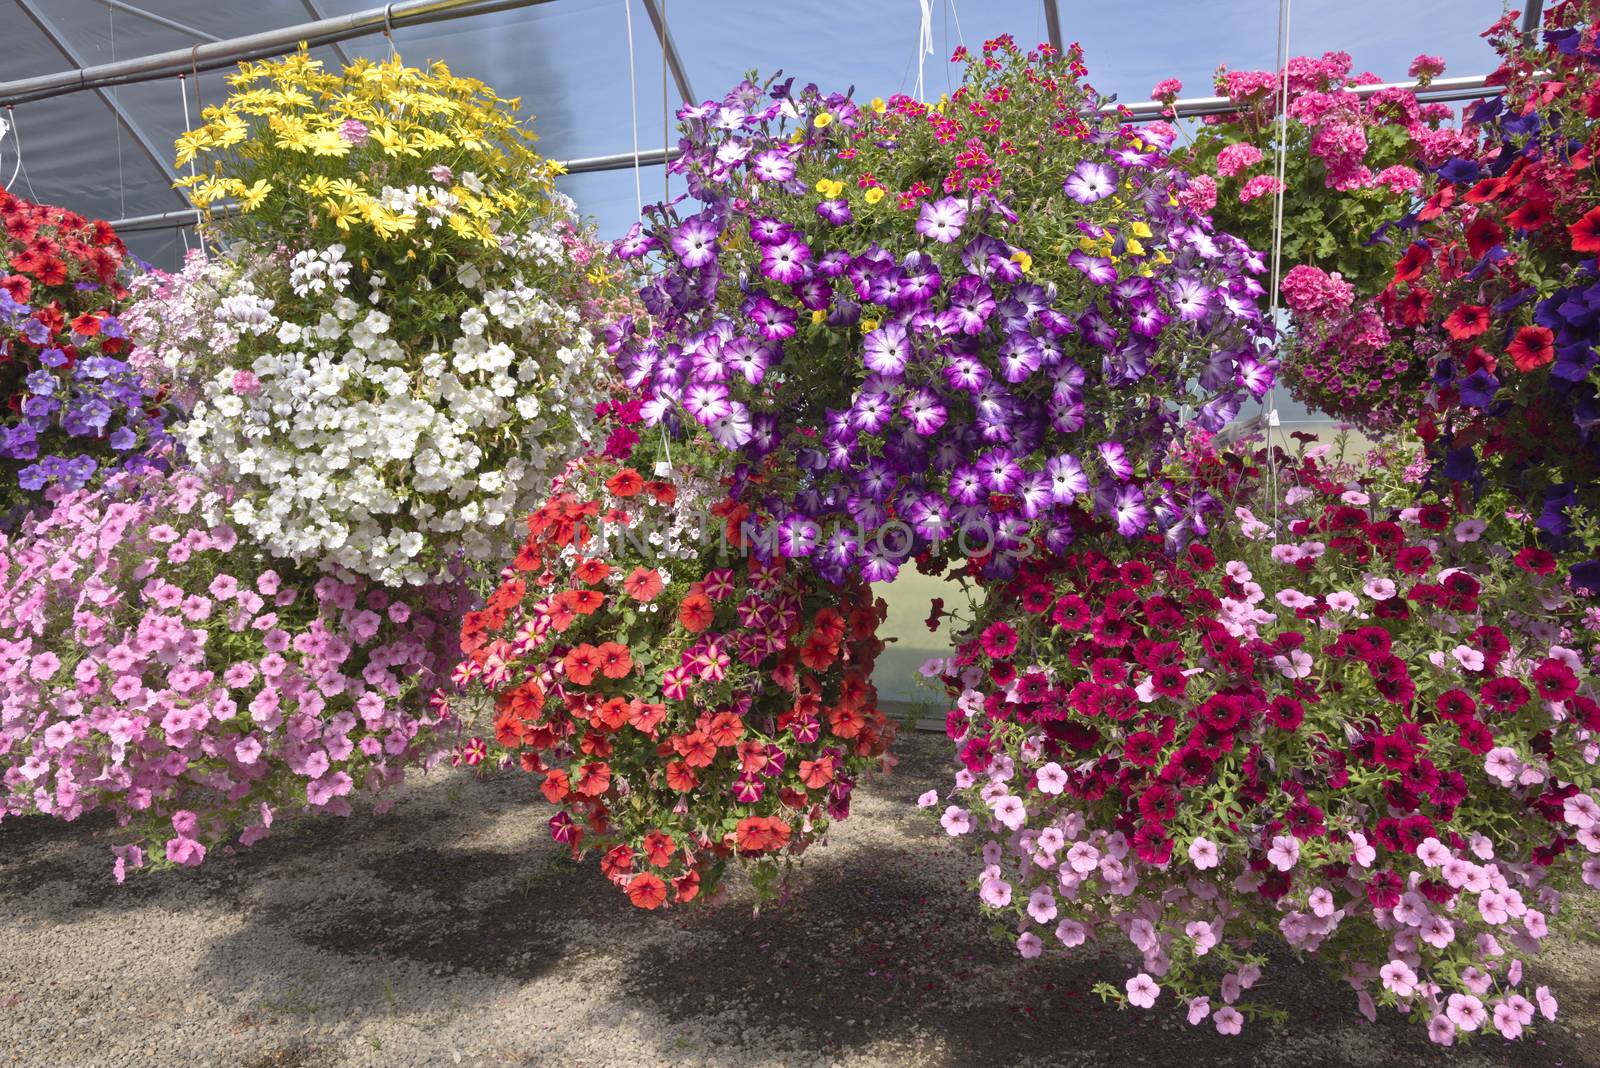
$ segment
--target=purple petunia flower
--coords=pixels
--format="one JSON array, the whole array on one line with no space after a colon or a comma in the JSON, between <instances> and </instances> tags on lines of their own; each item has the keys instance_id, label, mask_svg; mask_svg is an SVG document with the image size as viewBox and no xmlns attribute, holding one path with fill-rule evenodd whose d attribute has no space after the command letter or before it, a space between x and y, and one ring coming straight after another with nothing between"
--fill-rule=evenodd
<instances>
[{"instance_id":1,"label":"purple petunia flower","mask_svg":"<svg viewBox=\"0 0 1600 1068\"><path fill-rule=\"evenodd\" d=\"M740 336L722 345L722 353L730 369L740 374L752 385L760 385L771 362L771 351L767 345L745 336Z\"/></svg>"},{"instance_id":2,"label":"purple petunia flower","mask_svg":"<svg viewBox=\"0 0 1600 1068\"><path fill-rule=\"evenodd\" d=\"M901 413L911 424L916 433L925 437L935 433L946 423L948 416L948 410L933 391L927 388L920 388L911 392L906 398L901 407Z\"/></svg>"},{"instance_id":3,"label":"purple petunia flower","mask_svg":"<svg viewBox=\"0 0 1600 1068\"><path fill-rule=\"evenodd\" d=\"M967 218L967 208L954 197L946 197L934 203L924 203L921 208L920 215L915 227L917 233L941 243L953 243L959 236Z\"/></svg>"},{"instance_id":4,"label":"purple petunia flower","mask_svg":"<svg viewBox=\"0 0 1600 1068\"><path fill-rule=\"evenodd\" d=\"M798 312L777 303L767 296L762 296L754 303L749 312L750 318L754 321L761 336L768 341L780 341L795 335L797 328Z\"/></svg>"},{"instance_id":5,"label":"purple petunia flower","mask_svg":"<svg viewBox=\"0 0 1600 1068\"><path fill-rule=\"evenodd\" d=\"M1207 315L1210 305L1208 288L1196 278L1181 278L1171 285L1169 292L1169 299L1182 320L1189 321L1201 319Z\"/></svg>"},{"instance_id":6,"label":"purple petunia flower","mask_svg":"<svg viewBox=\"0 0 1600 1068\"><path fill-rule=\"evenodd\" d=\"M1035 519L1049 507L1053 498L1051 477L1043 472L1031 472L1025 476L1016 491L1022 514L1026 519Z\"/></svg>"},{"instance_id":7,"label":"purple petunia flower","mask_svg":"<svg viewBox=\"0 0 1600 1068\"><path fill-rule=\"evenodd\" d=\"M1275 371L1271 363L1263 363L1250 356L1244 356L1238 362L1235 380L1237 385L1248 390L1256 400L1262 399L1271 388L1275 378Z\"/></svg>"},{"instance_id":8,"label":"purple petunia flower","mask_svg":"<svg viewBox=\"0 0 1600 1068\"><path fill-rule=\"evenodd\" d=\"M652 236L644 232L640 222L635 222L624 237L615 242L613 249L618 259L629 260L641 257L653 249L659 246L659 242Z\"/></svg>"},{"instance_id":9,"label":"purple petunia flower","mask_svg":"<svg viewBox=\"0 0 1600 1068\"><path fill-rule=\"evenodd\" d=\"M1171 318L1161 311L1156 301L1147 299L1132 305L1129 312L1130 331L1136 335L1148 338L1158 337Z\"/></svg>"},{"instance_id":10,"label":"purple petunia flower","mask_svg":"<svg viewBox=\"0 0 1600 1068\"><path fill-rule=\"evenodd\" d=\"M777 527L778 549L780 555L789 558L802 558L810 556L815 550L821 536L821 530L813 520L797 513L790 513Z\"/></svg>"},{"instance_id":11,"label":"purple petunia flower","mask_svg":"<svg viewBox=\"0 0 1600 1068\"><path fill-rule=\"evenodd\" d=\"M1119 534L1125 537L1131 537L1143 532L1150 525L1150 510L1146 507L1143 491L1135 484L1130 483L1109 487L1103 483L1101 487L1104 512L1116 523Z\"/></svg>"},{"instance_id":12,"label":"purple petunia flower","mask_svg":"<svg viewBox=\"0 0 1600 1068\"><path fill-rule=\"evenodd\" d=\"M898 375L904 371L911 354L911 346L904 328L897 323L889 322L868 333L864 341L864 363L872 372L888 375Z\"/></svg>"},{"instance_id":13,"label":"purple petunia flower","mask_svg":"<svg viewBox=\"0 0 1600 1068\"><path fill-rule=\"evenodd\" d=\"M950 497L959 504L968 505L975 504L985 499L988 493L982 476L977 467L969 464L961 464L951 473L948 492Z\"/></svg>"},{"instance_id":14,"label":"purple petunia flower","mask_svg":"<svg viewBox=\"0 0 1600 1068\"><path fill-rule=\"evenodd\" d=\"M1115 191L1117 183L1114 175L1108 167L1087 160L1078 164L1073 173L1066 180L1063 187L1065 192L1076 201L1083 204L1093 203L1112 195Z\"/></svg>"},{"instance_id":15,"label":"purple petunia flower","mask_svg":"<svg viewBox=\"0 0 1600 1068\"><path fill-rule=\"evenodd\" d=\"M840 226L848 224L853 221L853 214L847 201L840 199L832 199L819 202L816 207L817 214L823 219L834 226Z\"/></svg>"},{"instance_id":16,"label":"purple petunia flower","mask_svg":"<svg viewBox=\"0 0 1600 1068\"><path fill-rule=\"evenodd\" d=\"M998 350L1002 374L1008 383L1017 384L1024 382L1038 370L1042 361L1042 351L1036 339L1030 334L1019 332L1011 334Z\"/></svg>"},{"instance_id":17,"label":"purple petunia flower","mask_svg":"<svg viewBox=\"0 0 1600 1068\"><path fill-rule=\"evenodd\" d=\"M1070 455L1058 455L1046 463L1045 473L1049 477L1052 501L1056 504L1070 504L1079 496L1089 491L1089 483L1083 468L1076 458Z\"/></svg>"},{"instance_id":18,"label":"purple petunia flower","mask_svg":"<svg viewBox=\"0 0 1600 1068\"><path fill-rule=\"evenodd\" d=\"M697 421L703 425L709 426L717 420L732 414L727 387L718 383L692 384L686 391L683 402L684 406Z\"/></svg>"},{"instance_id":19,"label":"purple petunia flower","mask_svg":"<svg viewBox=\"0 0 1600 1068\"><path fill-rule=\"evenodd\" d=\"M728 405L729 410L726 414L715 419L708 426L714 439L724 448L730 450L740 448L751 440L753 433L751 417L745 405L737 401L730 401Z\"/></svg>"},{"instance_id":20,"label":"purple petunia flower","mask_svg":"<svg viewBox=\"0 0 1600 1068\"><path fill-rule=\"evenodd\" d=\"M1110 258L1093 256L1080 250L1074 250L1067 258L1068 264L1085 274L1091 282L1100 285L1109 285L1117 280L1117 274Z\"/></svg>"},{"instance_id":21,"label":"purple petunia flower","mask_svg":"<svg viewBox=\"0 0 1600 1068\"><path fill-rule=\"evenodd\" d=\"M978 460L976 468L986 487L996 493L1012 493L1023 479L1023 471L1008 450L996 449L988 452Z\"/></svg>"},{"instance_id":22,"label":"purple petunia flower","mask_svg":"<svg viewBox=\"0 0 1600 1068\"><path fill-rule=\"evenodd\" d=\"M793 178L795 173L795 163L786 152L779 149L770 149L757 154L752 163L752 170L759 180L769 182L784 182Z\"/></svg>"},{"instance_id":23,"label":"purple petunia flower","mask_svg":"<svg viewBox=\"0 0 1600 1068\"><path fill-rule=\"evenodd\" d=\"M876 434L886 426L892 416L894 408L893 403L888 394L880 392L863 392L856 399L850 411L850 427L863 433Z\"/></svg>"},{"instance_id":24,"label":"purple petunia flower","mask_svg":"<svg viewBox=\"0 0 1600 1068\"><path fill-rule=\"evenodd\" d=\"M802 281L809 271L807 265L811 258L811 248L797 237L791 236L763 249L761 271L768 277L783 284L791 284Z\"/></svg>"},{"instance_id":25,"label":"purple petunia flower","mask_svg":"<svg viewBox=\"0 0 1600 1068\"><path fill-rule=\"evenodd\" d=\"M786 223L775 218L763 217L750 223L749 231L752 241L759 245L766 246L776 245L792 237L795 232Z\"/></svg>"},{"instance_id":26,"label":"purple petunia flower","mask_svg":"<svg viewBox=\"0 0 1600 1068\"><path fill-rule=\"evenodd\" d=\"M672 248L684 266L693 269L702 267L716 260L716 245L719 231L707 218L697 216L684 221L673 234L671 241Z\"/></svg>"},{"instance_id":27,"label":"purple petunia flower","mask_svg":"<svg viewBox=\"0 0 1600 1068\"><path fill-rule=\"evenodd\" d=\"M977 277L969 275L959 279L951 289L949 309L943 313L940 319L951 332L972 335L979 333L995 310L996 304L989 286Z\"/></svg>"},{"instance_id":28,"label":"purple petunia flower","mask_svg":"<svg viewBox=\"0 0 1600 1068\"><path fill-rule=\"evenodd\" d=\"M1103 442L1098 445L1097 450L1101 461L1105 468L1120 481L1126 481L1133 475L1133 464L1128 460L1125 447L1119 442Z\"/></svg>"}]
</instances>

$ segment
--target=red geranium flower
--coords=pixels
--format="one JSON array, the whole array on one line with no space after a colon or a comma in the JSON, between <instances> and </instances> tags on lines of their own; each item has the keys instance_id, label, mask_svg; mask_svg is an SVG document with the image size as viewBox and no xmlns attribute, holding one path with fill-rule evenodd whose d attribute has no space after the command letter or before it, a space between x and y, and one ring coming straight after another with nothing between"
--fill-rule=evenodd
<instances>
[{"instance_id":1,"label":"red geranium flower","mask_svg":"<svg viewBox=\"0 0 1600 1068\"><path fill-rule=\"evenodd\" d=\"M1530 372L1551 363L1554 359L1553 334L1550 329L1540 326L1524 326L1518 330L1507 351L1517 369L1524 372Z\"/></svg>"}]
</instances>

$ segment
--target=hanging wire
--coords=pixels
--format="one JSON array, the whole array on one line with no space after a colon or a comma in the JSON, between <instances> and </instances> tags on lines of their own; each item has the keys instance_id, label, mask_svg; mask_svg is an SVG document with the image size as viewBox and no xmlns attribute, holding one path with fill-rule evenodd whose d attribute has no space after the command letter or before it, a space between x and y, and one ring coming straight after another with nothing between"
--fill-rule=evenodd
<instances>
[{"instance_id":1,"label":"hanging wire","mask_svg":"<svg viewBox=\"0 0 1600 1068\"><path fill-rule=\"evenodd\" d=\"M631 12L632 0L623 0L626 18L630 82L630 101L632 132L634 180L636 196L636 217L642 217L642 190L641 167L639 149L639 127L638 116L634 33Z\"/></svg>"},{"instance_id":2,"label":"hanging wire","mask_svg":"<svg viewBox=\"0 0 1600 1068\"><path fill-rule=\"evenodd\" d=\"M186 132L192 128L188 103L188 95L185 83L187 76L179 74L180 97L183 110L184 128ZM198 227L201 217L201 213L198 206L195 210L196 224L196 234L202 258L208 261L209 255L204 237ZM190 178L195 177L195 161L191 158L188 165ZM186 230L183 230L185 247L187 252L189 248Z\"/></svg>"},{"instance_id":3,"label":"hanging wire","mask_svg":"<svg viewBox=\"0 0 1600 1068\"><path fill-rule=\"evenodd\" d=\"M662 114L663 128L662 145L665 150L669 144L669 101L667 84L668 68L667 42L669 38L667 10L667 0L661 0L659 36L661 45L662 89ZM665 470L660 463L656 468L657 477L667 478L672 476L672 461L667 428L664 421L660 424ZM670 162L664 158L662 163L663 179L663 194L662 207L663 217L670 199Z\"/></svg>"},{"instance_id":4,"label":"hanging wire","mask_svg":"<svg viewBox=\"0 0 1600 1068\"><path fill-rule=\"evenodd\" d=\"M398 59L399 54L394 42L392 18L392 3L386 3L384 10L384 27L383 34L389 47L391 58Z\"/></svg>"},{"instance_id":5,"label":"hanging wire","mask_svg":"<svg viewBox=\"0 0 1600 1068\"><path fill-rule=\"evenodd\" d=\"M667 84L668 72L668 54L667 50L668 32L667 0L661 0L661 25L660 30L662 81L662 110L663 130L662 145L664 150L669 147L670 128L669 123L669 101ZM670 200L670 167L664 158L663 163L663 206Z\"/></svg>"},{"instance_id":6,"label":"hanging wire","mask_svg":"<svg viewBox=\"0 0 1600 1068\"><path fill-rule=\"evenodd\" d=\"M4 185L8 191L14 184L22 166L22 153L20 139L14 115L14 110L9 104L7 107L6 130L0 130L0 141L7 129L12 134L17 153L16 161L11 176ZM32 192L30 183L30 193Z\"/></svg>"},{"instance_id":7,"label":"hanging wire","mask_svg":"<svg viewBox=\"0 0 1600 1068\"><path fill-rule=\"evenodd\" d=\"M1277 57L1280 82L1277 121L1278 126L1276 172L1278 185L1274 202L1269 304L1276 345L1281 328L1279 321L1280 282L1283 236L1283 219L1286 190L1288 79L1287 63L1289 50L1292 0L1279 0L1277 40ZM1276 382L1268 391L1266 436L1269 470L1269 490L1273 504L1274 530L1278 520L1278 474L1273 430L1279 423L1276 401Z\"/></svg>"},{"instance_id":8,"label":"hanging wire","mask_svg":"<svg viewBox=\"0 0 1600 1068\"><path fill-rule=\"evenodd\" d=\"M919 0L920 16L916 49L917 74L916 93L918 101L925 102L924 72L925 56L933 54L932 12L930 0Z\"/></svg>"},{"instance_id":9,"label":"hanging wire","mask_svg":"<svg viewBox=\"0 0 1600 1068\"><path fill-rule=\"evenodd\" d=\"M126 200L126 189L122 145L122 132L121 123L118 118L116 89L109 89L108 94L111 101L117 154L119 189L119 213L121 217L127 217ZM116 63L116 54L115 7L108 5L109 35L111 58L112 63Z\"/></svg>"}]
</instances>

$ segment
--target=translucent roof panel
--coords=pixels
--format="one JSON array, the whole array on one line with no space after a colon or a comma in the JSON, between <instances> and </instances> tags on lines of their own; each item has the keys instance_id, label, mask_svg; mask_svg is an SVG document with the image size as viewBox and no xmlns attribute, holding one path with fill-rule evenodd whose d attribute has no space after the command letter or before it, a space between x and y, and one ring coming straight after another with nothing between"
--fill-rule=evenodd
<instances>
[{"instance_id":1,"label":"translucent roof panel","mask_svg":"<svg viewBox=\"0 0 1600 1068\"><path fill-rule=\"evenodd\" d=\"M664 124L682 101L672 78L663 79L662 49L642 0L555 0L530 7L395 31L395 46L413 64L442 58L460 73L482 78L536 116L542 152L558 159L614 154L662 146ZM701 99L719 96L748 71L778 72L866 98L916 90L920 64L924 93L932 98L953 85L952 50L1009 32L1025 47L1048 37L1043 3L1032 0L929 0L932 53L920 49L923 7L915 0L846 4L799 0L785 4L734 4L709 0L661 0L693 92ZM172 187L171 142L184 125L184 92L191 110L223 96L225 71L184 80L171 79L23 104L12 113L24 152L19 193L111 219L180 209L186 202ZM8 43L2 79L21 78L147 54L372 8L374 0L262 0L222 4L206 0L13 0L0 6L0 39ZM1272 68L1279 0L1148 0L1119 4L1057 0L1064 40L1082 42L1095 86L1129 101L1145 99L1153 83L1170 75L1184 80L1186 95L1210 95L1214 68ZM1291 53L1347 50L1359 69L1398 81L1419 51L1443 56L1453 74L1486 74L1494 58L1478 33L1501 14L1501 0L1298 0L1291 16ZM645 166L636 184L632 170L568 176L562 184L606 234L621 233L635 216L638 202L661 198L663 170ZM161 266L175 265L184 247L177 230L130 234L135 251ZM387 54L389 42L377 34L316 51L326 61ZM17 136L0 141L0 181L9 176L16 160ZM132 7L187 29L130 14Z\"/></svg>"}]
</instances>

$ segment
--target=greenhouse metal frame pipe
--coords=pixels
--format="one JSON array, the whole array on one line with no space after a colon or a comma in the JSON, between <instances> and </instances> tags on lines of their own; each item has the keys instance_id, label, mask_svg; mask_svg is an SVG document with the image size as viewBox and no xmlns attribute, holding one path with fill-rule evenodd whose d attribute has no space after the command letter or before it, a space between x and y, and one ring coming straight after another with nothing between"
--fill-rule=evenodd
<instances>
[{"instance_id":1,"label":"greenhouse metal frame pipe","mask_svg":"<svg viewBox=\"0 0 1600 1068\"><path fill-rule=\"evenodd\" d=\"M163 27L193 38L210 42L219 42L222 38L178 21L119 0L96 0L101 6Z\"/></svg>"},{"instance_id":2,"label":"greenhouse metal frame pipe","mask_svg":"<svg viewBox=\"0 0 1600 1068\"><path fill-rule=\"evenodd\" d=\"M230 67L241 61L283 54L303 41L311 48L391 30L495 13L540 5L551 0L399 0L388 5L181 49L41 76L0 83L0 106L7 107L85 90L117 86Z\"/></svg>"},{"instance_id":3,"label":"greenhouse metal frame pipe","mask_svg":"<svg viewBox=\"0 0 1600 1068\"><path fill-rule=\"evenodd\" d=\"M694 96L687 74L666 21L664 12L658 0L642 0L662 48L673 79L685 104L692 105L698 103Z\"/></svg>"},{"instance_id":4,"label":"greenhouse metal frame pipe","mask_svg":"<svg viewBox=\"0 0 1600 1068\"><path fill-rule=\"evenodd\" d=\"M1485 90L1497 95L1502 90L1487 85L1486 75L1434 79L1425 86L1413 81L1358 86L1345 90L1363 99L1385 90L1398 89L1412 91L1421 103L1468 99L1484 94ZM1180 99L1174 101L1171 107L1177 118L1198 117L1232 113L1241 110L1241 105L1228 98L1215 96ZM1127 104L1111 103L1097 109L1101 115L1116 115L1123 108L1134 118L1153 119L1170 117L1167 105L1159 101L1139 101Z\"/></svg>"},{"instance_id":5,"label":"greenhouse metal frame pipe","mask_svg":"<svg viewBox=\"0 0 1600 1068\"><path fill-rule=\"evenodd\" d=\"M314 20L319 20L328 16L319 8L313 0L301 0L301 4L309 17ZM347 67L351 65L351 58L339 42L330 42L329 46L342 64Z\"/></svg>"},{"instance_id":6,"label":"greenhouse metal frame pipe","mask_svg":"<svg viewBox=\"0 0 1600 1068\"><path fill-rule=\"evenodd\" d=\"M188 203L188 198L174 187L178 176L150 135L133 117L116 95L100 88L94 88L93 93L111 113L115 122L125 130L150 161L169 182L169 188L180 202ZM82 64L82 58L65 34L52 20L37 0L17 0L18 6L26 17L35 25L54 49L68 62Z\"/></svg>"},{"instance_id":7,"label":"greenhouse metal frame pipe","mask_svg":"<svg viewBox=\"0 0 1600 1068\"><path fill-rule=\"evenodd\" d=\"M1395 88L1413 90L1421 102L1440 102L1500 93L1499 87L1487 86L1485 76L1464 76L1435 80L1425 87L1414 81L1355 87L1350 91L1364 98L1385 89ZM133 232L193 225L197 220L195 211L176 211L115 221L113 227ZM626 152L567 160L563 165L567 174L597 173L632 167L635 163L635 153ZM1176 99L1171 107L1177 118L1231 113L1239 110L1239 105L1224 97ZM1102 115L1117 116L1123 108L1133 119L1155 119L1167 117L1164 105L1158 101L1142 101L1129 105L1107 104L1097 110ZM683 154L680 147L642 150L637 157L639 165L654 166L673 161ZM212 209L213 216L231 213L231 205L220 205Z\"/></svg>"}]
</instances>

